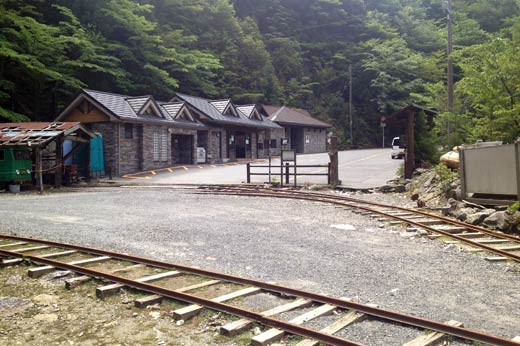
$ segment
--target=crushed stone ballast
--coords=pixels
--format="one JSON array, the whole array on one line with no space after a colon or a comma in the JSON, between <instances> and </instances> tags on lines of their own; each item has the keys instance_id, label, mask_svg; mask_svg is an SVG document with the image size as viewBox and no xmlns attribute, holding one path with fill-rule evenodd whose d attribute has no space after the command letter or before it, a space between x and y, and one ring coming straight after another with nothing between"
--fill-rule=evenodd
<instances>
[{"instance_id":1,"label":"crushed stone ballast","mask_svg":"<svg viewBox=\"0 0 520 346\"><path fill-rule=\"evenodd\" d=\"M383 309L373 305L357 303L347 298L338 298L259 281L172 263L92 248L36 239L0 234L0 265L5 266L19 264L28 261L41 266L29 268L28 273L30 277L36 278L58 269L70 271L78 275L65 281L68 288L72 288L95 277L111 282L97 287L96 292L97 296L102 298L117 293L123 286L150 294L135 301L135 305L139 307L160 303L162 299L167 298L190 304L173 312L174 318L183 320L193 317L206 308L240 317L240 319L229 323L221 328L221 333L227 335L235 335L252 327L252 323L256 322L268 328L264 332L252 337L251 345L266 345L282 338L286 333L300 336L304 338L298 346L315 345L319 342L330 345L346 346L362 344L333 335L337 332L355 323L362 323L366 319L377 319L387 323L397 323L414 328L431 331L405 345L430 345L432 341L449 336L499 346L509 346L520 345L516 340L510 340L465 328L459 322L451 321L444 323ZM258 294L262 292L281 296L288 302L266 311L256 311L245 309L229 303L238 298ZM328 314L338 311L338 319L332 324L319 330L304 326L304 323ZM214 285L234 285L234 290L218 297L206 298L198 294L199 290ZM188 277L196 277L196 282L180 288L172 289L161 286L161 281ZM274 317L284 312L293 311L311 306L312 310L303 312L297 317L287 321ZM131 279L126 274L139 268L154 268L153 274ZM103 270L103 264L111 261L120 263L119 269ZM101 269L94 269L85 265L98 264Z\"/></svg>"}]
</instances>

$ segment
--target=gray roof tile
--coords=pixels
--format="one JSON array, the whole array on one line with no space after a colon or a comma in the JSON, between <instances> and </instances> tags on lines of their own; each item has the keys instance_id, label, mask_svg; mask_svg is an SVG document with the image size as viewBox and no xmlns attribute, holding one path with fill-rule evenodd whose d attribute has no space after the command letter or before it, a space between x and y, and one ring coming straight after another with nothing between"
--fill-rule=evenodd
<instances>
[{"instance_id":1,"label":"gray roof tile","mask_svg":"<svg viewBox=\"0 0 520 346\"><path fill-rule=\"evenodd\" d=\"M219 102L223 100L214 101L198 97L191 96L179 93L176 93L177 97L191 105L193 107L197 109L208 117L214 122L225 125L231 125L248 127L267 128L280 128L280 126L271 121L266 117L262 117L262 120L248 119L250 118L241 112L237 112L239 116L226 115L222 114L211 102Z\"/></svg>"}]
</instances>

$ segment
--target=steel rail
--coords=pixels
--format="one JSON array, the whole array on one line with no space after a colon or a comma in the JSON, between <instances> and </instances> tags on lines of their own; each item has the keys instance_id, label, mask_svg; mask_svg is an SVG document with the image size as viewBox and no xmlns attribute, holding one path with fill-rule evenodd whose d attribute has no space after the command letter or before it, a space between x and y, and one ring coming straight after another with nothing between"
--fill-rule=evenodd
<instances>
[{"instance_id":1,"label":"steel rail","mask_svg":"<svg viewBox=\"0 0 520 346\"><path fill-rule=\"evenodd\" d=\"M21 257L39 263L74 272L93 277L101 278L136 289L176 300L198 305L218 311L249 319L267 326L280 329L286 332L304 337L309 338L335 346L363 346L363 345L343 338L321 332L299 325L265 316L260 313L227 304L217 302L197 296L168 289L158 286L136 281L112 274L106 273L83 267L69 264L58 261L30 255L21 255L17 253L3 250L0 250L0 256Z\"/></svg>"},{"instance_id":2,"label":"steel rail","mask_svg":"<svg viewBox=\"0 0 520 346\"><path fill-rule=\"evenodd\" d=\"M207 185L208 187L201 186L201 188L208 189L216 189L214 188L223 189L228 188L238 190L242 189L248 191L252 190L257 191L265 190L274 192L287 194L288 193L299 194L309 196L315 196L321 198L328 198L337 200L370 205L398 210L424 216L448 223L456 226L460 226L471 230L481 232L499 238L511 240L513 242L520 243L520 237L512 235L497 232L478 226L465 223L464 222L433 214L417 210L396 206L388 205L380 203L368 201L347 197L324 194L309 192L304 192L292 190L284 190L267 188L255 189L243 186L230 186L226 187L225 185Z\"/></svg>"},{"instance_id":3,"label":"steel rail","mask_svg":"<svg viewBox=\"0 0 520 346\"><path fill-rule=\"evenodd\" d=\"M324 295L259 281L201 269L134 256L85 247L37 239L0 234L0 238L46 244L61 248L72 249L80 251L148 265L168 269L175 269L188 273L240 284L254 286L267 291L308 299L318 303L333 305L344 309L353 310L391 322L395 322L430 330L472 341L481 342L497 346L518 346L520 343L510 340L468 329L449 325L431 320L336 298ZM280 320L259 316L256 312L233 311L231 308L225 312L220 309L227 309L228 305L209 301L188 294L180 293L144 283L136 282L110 274L94 271L90 269L76 266L32 255L25 255L4 250L0 250L0 256L28 259L34 262L69 270L90 276L100 277L138 289L171 298L203 306L220 311L251 319L262 318L263 324L284 330L288 332L318 340L317 336L309 336L307 328L287 324L287 329L280 327ZM347 344L348 340L342 339L340 344L336 343L332 338L324 343L335 345L360 345L355 343Z\"/></svg>"},{"instance_id":4,"label":"steel rail","mask_svg":"<svg viewBox=\"0 0 520 346\"><path fill-rule=\"evenodd\" d=\"M248 192L244 193L244 192L237 193L229 192L225 192L221 194L227 194L254 197L264 197L286 199L290 199L303 200L326 203L351 207L364 210L387 217L422 228L431 232L441 234L468 244L508 258L517 262L520 262L520 256L512 253L479 243L467 238L422 224L418 222L383 212L378 210L352 204L348 204L347 202L337 201L333 199L329 199L324 196L320 198L301 196L303 195L291 195L287 194L281 195L273 193L255 192L256 193Z\"/></svg>"}]
</instances>

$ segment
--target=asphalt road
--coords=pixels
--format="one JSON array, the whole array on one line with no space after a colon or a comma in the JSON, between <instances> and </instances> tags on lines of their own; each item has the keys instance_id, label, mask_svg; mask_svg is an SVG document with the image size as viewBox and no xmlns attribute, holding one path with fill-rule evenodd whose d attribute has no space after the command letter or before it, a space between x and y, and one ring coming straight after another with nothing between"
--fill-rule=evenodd
<instances>
[{"instance_id":1,"label":"asphalt road","mask_svg":"<svg viewBox=\"0 0 520 346\"><path fill-rule=\"evenodd\" d=\"M402 160L391 160L390 149L370 149L368 150L359 150L343 151L339 153L339 176L343 186L355 188L371 188L383 185L395 177ZM233 184L246 182L246 163L229 163L220 165L181 166L133 175L125 178L134 182L146 184ZM328 153L299 155L297 159L297 165L327 165L329 161ZM310 183L319 184L327 184L327 176L311 176L297 175L298 184ZM280 159L274 159L271 164L277 167L272 170L275 181L280 181ZM326 173L328 168L305 168L298 171L298 173ZM252 176L251 183L261 183L269 181L269 176ZM268 173L268 168L252 168L252 172L259 173ZM258 160L251 165L266 165L268 160ZM289 182L293 183L292 177Z\"/></svg>"}]
</instances>

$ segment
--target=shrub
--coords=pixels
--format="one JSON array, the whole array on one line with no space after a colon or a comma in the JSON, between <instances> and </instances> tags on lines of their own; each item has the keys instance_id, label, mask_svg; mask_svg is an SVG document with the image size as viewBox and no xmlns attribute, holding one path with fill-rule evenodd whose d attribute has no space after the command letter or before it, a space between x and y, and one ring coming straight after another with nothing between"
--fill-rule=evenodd
<instances>
[{"instance_id":1,"label":"shrub","mask_svg":"<svg viewBox=\"0 0 520 346\"><path fill-rule=\"evenodd\" d=\"M453 172L452 170L442 163L440 163L436 165L434 169L439 179L439 182L441 186L442 192L447 193L449 191L451 183L455 180L458 176L457 172Z\"/></svg>"}]
</instances>

